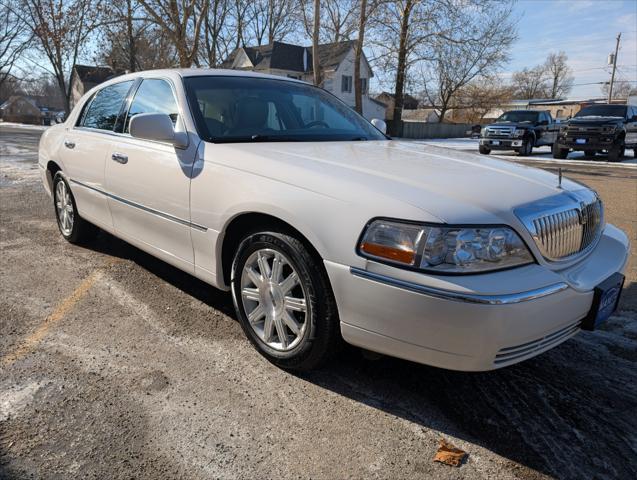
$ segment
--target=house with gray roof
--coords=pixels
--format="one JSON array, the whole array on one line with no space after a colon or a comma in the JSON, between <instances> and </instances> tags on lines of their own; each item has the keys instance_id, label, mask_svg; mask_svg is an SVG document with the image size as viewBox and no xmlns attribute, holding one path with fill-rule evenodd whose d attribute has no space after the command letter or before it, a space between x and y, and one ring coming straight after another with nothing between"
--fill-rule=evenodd
<instances>
[{"instance_id":1,"label":"house with gray roof","mask_svg":"<svg viewBox=\"0 0 637 480\"><path fill-rule=\"evenodd\" d=\"M275 41L271 44L251 47L240 47L234 50L220 66L222 68L253 71L313 82L313 63L312 48ZM351 106L355 106L354 88L353 84L356 40L342 42L321 44L318 49L319 63L323 80L321 86ZM364 53L361 59L361 81L363 89L363 115L367 118L385 118L385 105L369 97L369 81L373 76L373 72Z\"/></svg>"}]
</instances>

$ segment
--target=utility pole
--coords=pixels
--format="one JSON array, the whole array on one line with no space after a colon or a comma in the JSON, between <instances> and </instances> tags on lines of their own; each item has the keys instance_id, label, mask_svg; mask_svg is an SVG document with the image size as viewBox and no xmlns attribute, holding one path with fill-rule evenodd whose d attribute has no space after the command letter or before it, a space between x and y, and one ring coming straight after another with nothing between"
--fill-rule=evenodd
<instances>
[{"instance_id":1,"label":"utility pole","mask_svg":"<svg viewBox=\"0 0 637 480\"><path fill-rule=\"evenodd\" d=\"M615 53L613 59L613 65L610 84L609 89L608 100L608 104L610 104L612 100L613 87L616 69L617 62L617 58L621 35L621 33L619 33L616 39L616 46Z\"/></svg>"}]
</instances>

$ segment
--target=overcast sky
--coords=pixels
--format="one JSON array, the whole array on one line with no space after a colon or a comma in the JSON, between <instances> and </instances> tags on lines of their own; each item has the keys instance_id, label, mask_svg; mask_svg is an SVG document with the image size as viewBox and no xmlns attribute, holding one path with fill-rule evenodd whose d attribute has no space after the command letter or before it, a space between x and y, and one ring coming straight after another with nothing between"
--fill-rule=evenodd
<instances>
[{"instance_id":1,"label":"overcast sky","mask_svg":"<svg viewBox=\"0 0 637 480\"><path fill-rule=\"evenodd\" d=\"M583 84L610 80L610 67L606 66L608 54L614 52L617 33L622 32L618 62L618 75L620 79L637 81L637 0L520 0L514 9L519 18L519 39L514 45L511 52L512 60L503 75L507 78L515 71L542 63L549 52L562 50L566 52L569 64L573 70L575 86L570 94L572 98L596 97L601 95L601 85L583 85Z\"/></svg>"}]
</instances>

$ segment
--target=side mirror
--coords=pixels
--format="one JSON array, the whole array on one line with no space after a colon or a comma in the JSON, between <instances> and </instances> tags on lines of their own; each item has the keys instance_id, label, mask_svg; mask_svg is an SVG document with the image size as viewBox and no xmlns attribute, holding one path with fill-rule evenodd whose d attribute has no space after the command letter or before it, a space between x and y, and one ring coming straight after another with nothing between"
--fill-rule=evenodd
<instances>
[{"instance_id":1,"label":"side mirror","mask_svg":"<svg viewBox=\"0 0 637 480\"><path fill-rule=\"evenodd\" d=\"M169 115L162 113L144 113L133 116L130 121L130 133L132 137L143 139L170 143L179 148L183 148L187 146L188 142L188 136L183 132L175 132L172 121Z\"/></svg>"},{"instance_id":2,"label":"side mirror","mask_svg":"<svg viewBox=\"0 0 637 480\"><path fill-rule=\"evenodd\" d=\"M386 134L387 128L386 122L380 119L375 118L371 120L371 124L380 131L382 132L380 133Z\"/></svg>"}]
</instances>

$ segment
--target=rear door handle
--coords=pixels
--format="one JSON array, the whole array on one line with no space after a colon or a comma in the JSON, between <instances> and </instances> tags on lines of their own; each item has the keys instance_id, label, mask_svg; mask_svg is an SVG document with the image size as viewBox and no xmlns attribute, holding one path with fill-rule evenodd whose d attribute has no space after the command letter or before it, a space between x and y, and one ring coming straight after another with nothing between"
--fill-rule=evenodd
<instances>
[{"instance_id":1,"label":"rear door handle","mask_svg":"<svg viewBox=\"0 0 637 480\"><path fill-rule=\"evenodd\" d=\"M71 149L73 149L75 147L75 143L73 141L65 140L64 143L65 147Z\"/></svg>"},{"instance_id":2,"label":"rear door handle","mask_svg":"<svg viewBox=\"0 0 637 480\"><path fill-rule=\"evenodd\" d=\"M113 160L121 164L125 164L128 162L128 158L127 155L118 153L113 153L111 156L112 160Z\"/></svg>"}]
</instances>

